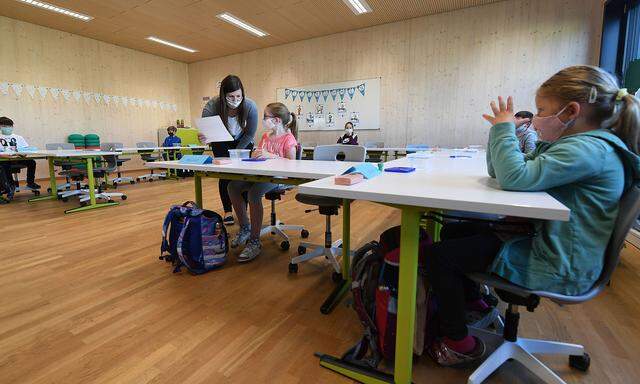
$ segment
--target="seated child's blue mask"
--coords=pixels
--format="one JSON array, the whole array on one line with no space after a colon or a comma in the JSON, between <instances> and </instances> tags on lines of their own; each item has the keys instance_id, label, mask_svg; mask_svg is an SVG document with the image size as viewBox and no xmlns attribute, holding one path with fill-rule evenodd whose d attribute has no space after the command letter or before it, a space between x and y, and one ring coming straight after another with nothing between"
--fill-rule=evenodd
<instances>
[{"instance_id":1,"label":"seated child's blue mask","mask_svg":"<svg viewBox=\"0 0 640 384\"><path fill-rule=\"evenodd\" d=\"M11 135L13 132L13 127L8 126L4 126L0 128L0 129L3 135Z\"/></svg>"}]
</instances>

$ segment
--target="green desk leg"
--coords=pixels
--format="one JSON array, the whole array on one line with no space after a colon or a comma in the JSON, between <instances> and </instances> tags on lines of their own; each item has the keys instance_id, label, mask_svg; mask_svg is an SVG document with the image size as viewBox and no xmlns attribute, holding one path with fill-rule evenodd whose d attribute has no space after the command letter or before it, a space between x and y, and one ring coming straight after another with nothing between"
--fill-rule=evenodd
<instances>
[{"instance_id":1,"label":"green desk leg","mask_svg":"<svg viewBox=\"0 0 640 384\"><path fill-rule=\"evenodd\" d=\"M420 211L412 207L403 207L401 222L401 240L399 274L396 348L394 372L395 383L400 384L412 383L412 367L415 311L417 284L419 233Z\"/></svg>"},{"instance_id":2,"label":"green desk leg","mask_svg":"<svg viewBox=\"0 0 640 384\"><path fill-rule=\"evenodd\" d=\"M32 202L46 200L52 200L57 199L57 184L56 180L54 162L54 158L50 157L49 156L48 161L51 193L49 195L36 197L32 198L27 201Z\"/></svg>"},{"instance_id":3,"label":"green desk leg","mask_svg":"<svg viewBox=\"0 0 640 384\"><path fill-rule=\"evenodd\" d=\"M201 176L197 173L194 174L195 195L195 201L198 206L198 207L203 208L202 189L202 181Z\"/></svg>"},{"instance_id":4,"label":"green desk leg","mask_svg":"<svg viewBox=\"0 0 640 384\"><path fill-rule=\"evenodd\" d=\"M342 248L342 279L321 306L320 311L324 314L329 314L341 300L348 291L351 285L350 272L350 205L351 201L347 199L343 199L343 225Z\"/></svg>"},{"instance_id":5,"label":"green desk leg","mask_svg":"<svg viewBox=\"0 0 640 384\"><path fill-rule=\"evenodd\" d=\"M93 157L87 157L86 160L87 167L88 185L90 199L90 203L87 205L71 209L65 211L65 213L72 213L95 209L100 208L111 206L118 205L118 202L96 203L95 188L95 181L93 171Z\"/></svg>"}]
</instances>

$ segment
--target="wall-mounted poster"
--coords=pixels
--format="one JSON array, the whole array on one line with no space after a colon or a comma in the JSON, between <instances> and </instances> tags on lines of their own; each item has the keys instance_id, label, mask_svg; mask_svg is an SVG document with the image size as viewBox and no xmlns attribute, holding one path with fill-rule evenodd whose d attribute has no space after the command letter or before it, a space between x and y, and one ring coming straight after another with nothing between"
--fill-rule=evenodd
<instances>
[{"instance_id":1,"label":"wall-mounted poster","mask_svg":"<svg viewBox=\"0 0 640 384\"><path fill-rule=\"evenodd\" d=\"M306 124L300 126L300 131L317 130L341 130L345 123L350 121L360 130L375 130L380 129L379 121L380 99L380 78L355 80L336 83L282 88L276 90L277 101L284 103L292 111L297 111L299 116L305 115Z\"/></svg>"}]
</instances>

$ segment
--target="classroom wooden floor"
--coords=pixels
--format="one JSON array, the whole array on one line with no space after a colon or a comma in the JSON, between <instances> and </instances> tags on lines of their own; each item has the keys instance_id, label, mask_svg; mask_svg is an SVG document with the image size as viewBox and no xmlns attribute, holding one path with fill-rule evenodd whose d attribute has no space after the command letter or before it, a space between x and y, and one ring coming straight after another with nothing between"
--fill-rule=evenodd
<instances>
[{"instance_id":1,"label":"classroom wooden floor","mask_svg":"<svg viewBox=\"0 0 640 384\"><path fill-rule=\"evenodd\" d=\"M343 303L329 316L321 315L318 308L332 287L329 268L321 261L304 264L297 275L287 274L288 253L279 250L274 242L267 240L261 257L248 265L236 265L233 255L223 270L196 277L184 273L173 275L168 265L158 260L161 224L168 206L194 198L192 180L155 182L123 187L130 198L118 207L64 216L63 209L74 203L50 202L28 204L24 193L9 205L0 208L0 383L349 383L347 379L320 367L313 353L317 351L338 355L359 337L360 325L353 310ZM640 262L637 249L627 247L611 286L603 295L584 305L564 307L545 302L535 314L523 312L520 335L583 343L592 357L591 371L586 375L570 369L565 358L543 357L543 361L570 383L630 383L639 381L640 309ZM382 230L399 222L398 211L361 201L353 206L352 230L355 246L376 238ZM315 212L306 215L290 193L277 207L283 222L304 224L311 232L313 242L322 239L324 220ZM421 357L414 368L415 383L464 383L470 371L436 367L427 357ZM494 383L533 383L538 382L515 363L510 363L487 381ZM206 208L221 210L215 180L204 180ZM335 220L334 231L339 234L341 220Z\"/></svg>"}]
</instances>

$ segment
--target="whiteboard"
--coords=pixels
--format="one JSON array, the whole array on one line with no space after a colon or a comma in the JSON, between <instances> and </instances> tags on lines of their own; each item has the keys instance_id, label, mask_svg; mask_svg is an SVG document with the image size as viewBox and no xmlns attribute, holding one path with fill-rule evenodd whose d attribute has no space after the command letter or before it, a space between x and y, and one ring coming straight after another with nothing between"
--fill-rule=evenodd
<instances>
[{"instance_id":1,"label":"whiteboard","mask_svg":"<svg viewBox=\"0 0 640 384\"><path fill-rule=\"evenodd\" d=\"M296 114L298 131L320 131L343 130L345 122L352 121L356 130L380 130L379 118L380 104L380 78L367 79L305 86L280 88L276 89L276 100L286 105L288 109Z\"/></svg>"}]
</instances>

